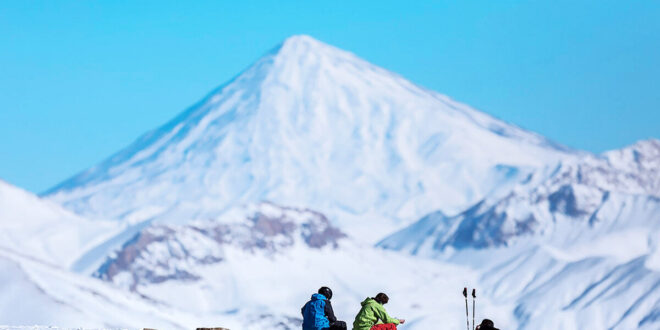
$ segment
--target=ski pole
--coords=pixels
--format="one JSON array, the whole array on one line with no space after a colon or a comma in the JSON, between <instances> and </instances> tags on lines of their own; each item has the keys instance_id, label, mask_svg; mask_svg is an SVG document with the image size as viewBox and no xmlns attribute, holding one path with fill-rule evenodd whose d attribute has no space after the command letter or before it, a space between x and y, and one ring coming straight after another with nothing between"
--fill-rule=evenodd
<instances>
[{"instance_id":1,"label":"ski pole","mask_svg":"<svg viewBox=\"0 0 660 330\"><path fill-rule=\"evenodd\" d=\"M476 302L475 304L476 296L476 289L473 288L472 292L473 302L473 330L475 329L475 308Z\"/></svg>"},{"instance_id":2,"label":"ski pole","mask_svg":"<svg viewBox=\"0 0 660 330\"><path fill-rule=\"evenodd\" d=\"M467 330L471 330L469 328L469 314L468 304L467 291L467 287L465 287L463 291L463 294L465 298L466 314Z\"/></svg>"}]
</instances>

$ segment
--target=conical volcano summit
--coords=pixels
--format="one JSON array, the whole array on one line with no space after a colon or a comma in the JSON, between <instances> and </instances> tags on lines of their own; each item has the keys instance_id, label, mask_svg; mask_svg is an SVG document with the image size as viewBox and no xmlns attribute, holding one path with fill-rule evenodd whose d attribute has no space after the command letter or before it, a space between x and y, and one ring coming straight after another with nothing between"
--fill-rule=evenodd
<instances>
[{"instance_id":1,"label":"conical volcano summit","mask_svg":"<svg viewBox=\"0 0 660 330\"><path fill-rule=\"evenodd\" d=\"M123 220L133 223L151 219L177 223L217 217L233 205L264 201L286 205L308 207L324 212L352 233L376 238L435 209L458 212L496 190L527 175L535 168L549 164L573 152L536 134L501 121L442 95L419 86L398 75L371 64L353 54L323 43L307 35L290 37L237 76L166 124L146 134L108 159L51 189L45 196L82 215Z\"/></svg>"}]
</instances>

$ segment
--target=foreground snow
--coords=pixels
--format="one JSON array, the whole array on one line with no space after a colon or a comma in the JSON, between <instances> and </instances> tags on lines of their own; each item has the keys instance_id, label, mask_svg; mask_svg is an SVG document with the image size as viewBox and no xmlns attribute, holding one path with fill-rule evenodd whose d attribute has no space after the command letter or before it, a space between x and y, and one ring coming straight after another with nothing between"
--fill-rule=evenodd
<instances>
[{"instance_id":1,"label":"foreground snow","mask_svg":"<svg viewBox=\"0 0 660 330\"><path fill-rule=\"evenodd\" d=\"M53 325L72 328L116 328L146 326L161 328L184 328L186 323L192 324L194 319L165 306L151 303L136 295L112 287L102 282L87 276L78 275L35 259L25 258L0 248L0 266L2 270L0 284L0 323L11 326L30 325Z\"/></svg>"}]
</instances>

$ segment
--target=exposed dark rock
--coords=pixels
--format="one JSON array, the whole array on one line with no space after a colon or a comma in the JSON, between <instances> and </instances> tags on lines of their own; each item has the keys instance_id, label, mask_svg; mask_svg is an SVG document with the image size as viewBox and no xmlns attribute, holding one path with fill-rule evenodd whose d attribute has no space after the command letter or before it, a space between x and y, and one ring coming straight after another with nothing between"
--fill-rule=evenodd
<instances>
[{"instance_id":1,"label":"exposed dark rock","mask_svg":"<svg viewBox=\"0 0 660 330\"><path fill-rule=\"evenodd\" d=\"M568 215L572 217L579 217L584 215L588 212L583 211L578 208L577 202L573 188L571 185L563 185L558 191L554 192L548 196L549 206L550 211L554 213L559 212Z\"/></svg>"},{"instance_id":2,"label":"exposed dark rock","mask_svg":"<svg viewBox=\"0 0 660 330\"><path fill-rule=\"evenodd\" d=\"M199 222L188 225L153 225L144 229L123 245L116 255L108 259L96 272L95 276L108 281L117 282L122 285L128 285L131 290L135 290L140 283L159 283L170 280L194 281L199 278L195 273L197 266L206 265L224 261L224 249L230 246L254 253L260 252L268 255L282 252L287 248L299 242L316 249L329 245L334 248L338 247L338 240L347 236L337 228L332 226L327 218L322 214L314 211L280 207L270 204L262 204L269 212L263 212L259 210L239 221L229 223L214 221ZM117 278L122 273L129 278Z\"/></svg>"}]
</instances>

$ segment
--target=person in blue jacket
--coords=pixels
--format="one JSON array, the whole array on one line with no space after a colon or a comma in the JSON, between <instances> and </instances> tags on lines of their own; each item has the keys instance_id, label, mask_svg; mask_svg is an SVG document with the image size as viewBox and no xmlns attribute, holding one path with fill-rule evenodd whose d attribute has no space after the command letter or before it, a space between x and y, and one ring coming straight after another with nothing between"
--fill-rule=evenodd
<instances>
[{"instance_id":1,"label":"person in blue jacket","mask_svg":"<svg viewBox=\"0 0 660 330\"><path fill-rule=\"evenodd\" d=\"M300 309L303 317L302 330L346 330L347 328L345 321L338 321L334 314L334 312L330 300L332 297L332 290L326 286L319 288L318 293L312 295L311 299Z\"/></svg>"}]
</instances>

